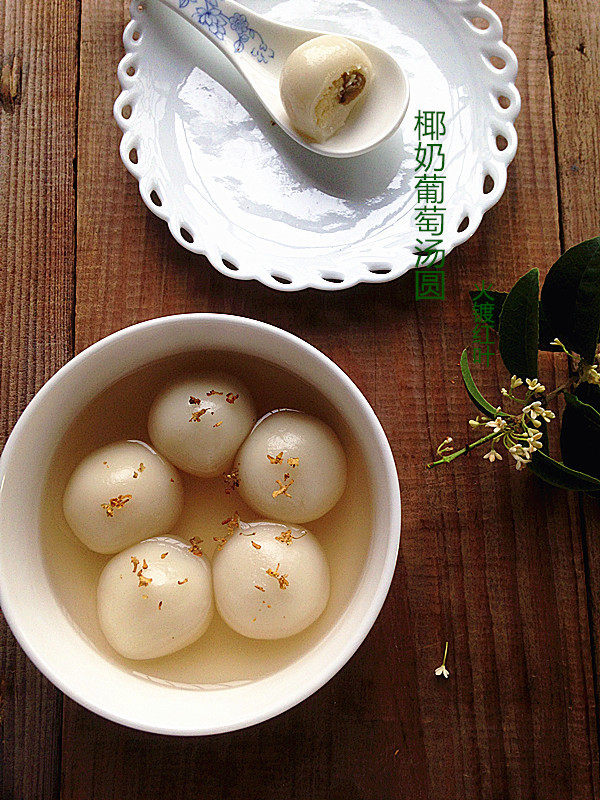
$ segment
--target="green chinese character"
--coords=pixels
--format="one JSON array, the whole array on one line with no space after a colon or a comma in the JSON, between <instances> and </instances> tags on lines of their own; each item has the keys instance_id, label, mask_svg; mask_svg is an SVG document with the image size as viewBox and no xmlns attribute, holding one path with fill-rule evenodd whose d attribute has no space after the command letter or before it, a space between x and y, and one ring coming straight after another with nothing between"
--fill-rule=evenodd
<instances>
[{"instance_id":1,"label":"green chinese character","mask_svg":"<svg viewBox=\"0 0 600 800\"><path fill-rule=\"evenodd\" d=\"M439 139L446 134L445 119L445 111L421 111L417 112L415 129L418 133L418 139L424 138Z\"/></svg>"},{"instance_id":2,"label":"green chinese character","mask_svg":"<svg viewBox=\"0 0 600 800\"><path fill-rule=\"evenodd\" d=\"M445 184L443 176L435 176L423 175L418 180L416 184L417 194L417 203L422 203L426 205L438 205L444 203L444 192Z\"/></svg>"},{"instance_id":3,"label":"green chinese character","mask_svg":"<svg viewBox=\"0 0 600 800\"><path fill-rule=\"evenodd\" d=\"M429 233L435 236L439 236L443 234L444 230L444 215L446 209L435 206L429 207L423 206L416 209L415 224L419 231L425 233Z\"/></svg>"},{"instance_id":4,"label":"green chinese character","mask_svg":"<svg viewBox=\"0 0 600 800\"><path fill-rule=\"evenodd\" d=\"M474 343L473 352L473 359L475 363L484 363L485 358L485 365L489 367L490 360L490 356L496 355L491 342L485 342L483 343Z\"/></svg>"},{"instance_id":5,"label":"green chinese character","mask_svg":"<svg viewBox=\"0 0 600 800\"><path fill-rule=\"evenodd\" d=\"M416 172L422 171L426 173L432 170L435 172L443 172L445 165L445 156L442 145L438 143L428 143L424 145L419 141L416 152L417 167Z\"/></svg>"},{"instance_id":6,"label":"green chinese character","mask_svg":"<svg viewBox=\"0 0 600 800\"><path fill-rule=\"evenodd\" d=\"M415 272L415 296L417 300L443 300L445 296L445 276L443 271L438 269L420 269Z\"/></svg>"},{"instance_id":7,"label":"green chinese character","mask_svg":"<svg viewBox=\"0 0 600 800\"><path fill-rule=\"evenodd\" d=\"M490 325L494 322L494 310L495 306L494 302L494 298L485 288L485 282L482 280L481 288L477 287L478 292L472 299L473 310L476 317L478 316L485 324Z\"/></svg>"},{"instance_id":8,"label":"green chinese character","mask_svg":"<svg viewBox=\"0 0 600 800\"><path fill-rule=\"evenodd\" d=\"M443 269L445 262L445 250L438 247L443 241L430 239L425 242L421 240L417 240L417 246L415 249L415 254L417 257L416 268L431 267L435 266L439 269Z\"/></svg>"}]
</instances>

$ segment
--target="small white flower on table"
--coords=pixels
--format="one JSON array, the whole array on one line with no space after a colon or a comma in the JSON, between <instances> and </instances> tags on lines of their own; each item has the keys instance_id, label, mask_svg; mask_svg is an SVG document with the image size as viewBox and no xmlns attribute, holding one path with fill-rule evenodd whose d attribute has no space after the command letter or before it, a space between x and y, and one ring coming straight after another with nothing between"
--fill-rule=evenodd
<instances>
[{"instance_id":1,"label":"small white flower on table","mask_svg":"<svg viewBox=\"0 0 600 800\"><path fill-rule=\"evenodd\" d=\"M442 676L448 680L450 673L446 666L446 662L448 651L449 644L446 640L444 655L442 663L435 671L435 675L438 677Z\"/></svg>"}]
</instances>

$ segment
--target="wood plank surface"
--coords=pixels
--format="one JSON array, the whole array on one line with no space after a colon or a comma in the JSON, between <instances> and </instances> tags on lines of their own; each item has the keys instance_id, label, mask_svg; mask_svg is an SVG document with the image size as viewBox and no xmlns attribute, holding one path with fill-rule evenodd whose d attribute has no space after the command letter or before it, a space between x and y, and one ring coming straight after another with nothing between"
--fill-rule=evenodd
<instances>
[{"instance_id":1,"label":"wood plank surface","mask_svg":"<svg viewBox=\"0 0 600 800\"><path fill-rule=\"evenodd\" d=\"M276 324L305 338L334 359L363 390L383 424L395 454L403 492L402 548L391 594L369 638L348 665L316 695L288 713L252 729L218 737L176 739L140 733L107 722L65 698L61 744L59 695L26 660L7 631L2 631L0 665L3 726L1 797L13 800L102 800L210 798L217 800L352 800L598 799L598 726L594 674L600 659L600 549L593 538L600 528L598 509L513 471L507 461L491 466L476 454L452 467L427 473L423 466L444 436L467 437L470 409L459 381L458 355L472 340L468 291L482 281L504 289L533 264L545 272L565 244L597 233L600 200L597 191L600 10L595 0L492 0L520 61L519 87L525 100L519 122L520 146L503 200L487 216L475 237L448 258L445 302L415 302L412 275L384 287L364 286L341 293L279 294L259 285L229 280L172 242L165 225L148 212L118 156L119 131L111 118L125 9L122 0L81 0L80 89L75 87L78 7L72 0L0 5L1 66L20 55L24 78L14 111L0 111L0 229L8 234L0 256L0 299L3 307L0 399L4 439L33 391L72 354L112 331L141 320L170 313L208 310L241 314ZM476 373L481 385L491 396L507 377L498 360ZM434 678L446 638L450 641L449 681ZM544 375L552 382L556 367L549 356L543 360ZM76 304L72 292L76 242Z\"/></svg>"},{"instance_id":2,"label":"wood plank surface","mask_svg":"<svg viewBox=\"0 0 600 800\"><path fill-rule=\"evenodd\" d=\"M549 0L548 13L549 56L553 81L553 93L556 123L556 146L561 199L561 226L565 248L600 234L600 194L597 183L600 160L600 27L598 3L594 0ZM584 555L586 560L590 622L595 668L596 703L598 702L600 682L600 524L600 507L596 501L582 497Z\"/></svg>"},{"instance_id":3,"label":"wood plank surface","mask_svg":"<svg viewBox=\"0 0 600 800\"><path fill-rule=\"evenodd\" d=\"M0 3L0 64L1 72L0 145L0 299L2 334L0 346L0 445L4 443L17 418L36 390L73 354L73 331L75 240L75 144L78 56L78 4L62 2L35 3L29 1L22 3ZM62 700L60 694L27 660L3 621L0 633L0 721L3 729L0 744L0 795L6 799L35 800L59 797Z\"/></svg>"},{"instance_id":4,"label":"wood plank surface","mask_svg":"<svg viewBox=\"0 0 600 800\"><path fill-rule=\"evenodd\" d=\"M350 664L315 696L278 719L225 737L177 740L143 734L108 723L65 700L62 798L189 797L241 798L292 797L301 800L423 798L592 798L598 795L598 750L585 575L577 500L509 471L506 461L494 469L475 456L456 469L426 473L423 465L439 441L449 432L466 436L469 408L459 383L457 359L472 330L467 292L483 278L504 289L533 263L546 270L560 251L555 149L543 3L499 0L492 4L506 23L507 37L521 61L520 87L526 101L519 124L520 148L503 202L487 216L478 234L448 260L446 302L415 303L411 276L386 287L358 287L342 295L308 292L299 297L278 294L256 284L237 285L175 245L163 224L147 212L117 155L118 133L109 115L117 87L113 69L120 55L121 3L83 0L79 142L78 245L76 350L132 322L168 313L203 310L239 313L274 323L302 336L334 358L367 394L388 433L399 467L404 507L402 553L390 597L370 637ZM449 682L439 682L433 676L446 638L451 642ZM478 376L490 392L505 375L497 362ZM127 293L113 293L126 275Z\"/></svg>"}]
</instances>

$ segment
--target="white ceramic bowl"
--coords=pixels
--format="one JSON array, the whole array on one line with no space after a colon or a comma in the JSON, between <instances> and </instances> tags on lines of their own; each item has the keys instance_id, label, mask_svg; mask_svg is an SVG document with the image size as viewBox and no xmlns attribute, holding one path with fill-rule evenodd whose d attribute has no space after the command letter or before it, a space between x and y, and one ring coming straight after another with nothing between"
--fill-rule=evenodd
<instances>
[{"instance_id":1,"label":"white ceramic bowl","mask_svg":"<svg viewBox=\"0 0 600 800\"><path fill-rule=\"evenodd\" d=\"M0 459L0 602L10 627L30 659L60 689L83 706L107 718L137 729L173 735L203 735L241 729L282 713L315 692L348 661L372 627L387 594L395 567L400 539L400 493L394 461L386 436L372 409L355 385L333 362L307 343L275 327L240 317L209 314L190 314L157 319L122 330L96 343L69 362L41 389L18 420ZM42 489L52 454L74 418L104 388L134 370L162 357L204 349L232 350L256 356L281 366L319 388L343 416L362 450L374 493L374 520L370 547L359 584L346 610L322 639L298 661L267 677L248 684L211 690L189 689L139 678L105 659L74 625L60 605L46 570L39 532Z\"/></svg>"}]
</instances>

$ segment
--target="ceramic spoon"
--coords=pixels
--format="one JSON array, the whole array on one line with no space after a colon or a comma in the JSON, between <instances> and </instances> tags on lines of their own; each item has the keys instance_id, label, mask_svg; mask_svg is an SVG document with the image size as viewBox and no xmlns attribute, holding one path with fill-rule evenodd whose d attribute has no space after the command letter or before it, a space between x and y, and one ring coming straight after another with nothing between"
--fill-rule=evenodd
<instances>
[{"instance_id":1,"label":"ceramic spoon","mask_svg":"<svg viewBox=\"0 0 600 800\"><path fill-rule=\"evenodd\" d=\"M294 27L275 22L246 8L233 0L159 0L188 21L211 41L230 61L251 86L270 116L292 138L307 149L325 156L344 158L359 155L369 151L388 138L397 130L406 112L409 99L409 85L404 72L392 56L374 44L348 36L368 54L375 71L375 80L362 105L352 114L344 127L330 139L322 143L314 143L305 139L293 128L281 101L279 90L280 73L289 54L301 44L324 32Z\"/></svg>"}]
</instances>

